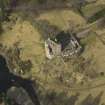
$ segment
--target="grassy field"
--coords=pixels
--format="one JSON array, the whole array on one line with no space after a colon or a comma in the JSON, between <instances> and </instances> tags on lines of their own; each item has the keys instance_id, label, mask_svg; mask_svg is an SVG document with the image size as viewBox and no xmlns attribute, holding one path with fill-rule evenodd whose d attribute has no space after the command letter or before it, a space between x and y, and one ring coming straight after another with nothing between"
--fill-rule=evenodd
<instances>
[{"instance_id":1,"label":"grassy field","mask_svg":"<svg viewBox=\"0 0 105 105\"><path fill-rule=\"evenodd\" d=\"M30 59L31 60L33 64L35 64L33 68L34 68L34 71L36 71L40 69L38 68L40 64L44 61L45 57L43 40L42 40L41 36L37 30L37 29L34 28L30 23L31 22L25 21L21 21L21 19L17 21L15 25L13 25L12 30L7 30L9 31L5 30L5 31L0 37L0 42L7 46L9 49L9 47L13 47L15 43L19 42L19 47L21 48L21 52L20 57L23 61ZM37 63L39 64L36 64Z\"/></svg>"},{"instance_id":2,"label":"grassy field","mask_svg":"<svg viewBox=\"0 0 105 105\"><path fill-rule=\"evenodd\" d=\"M53 10L48 12L47 12L40 15L38 18L39 19L43 20L43 19L47 20L52 24L57 26L62 29L67 29L68 27L72 27L74 25L75 26L79 26L80 27L86 24L85 19L84 19L79 15L71 10Z\"/></svg>"},{"instance_id":3,"label":"grassy field","mask_svg":"<svg viewBox=\"0 0 105 105\"><path fill-rule=\"evenodd\" d=\"M105 86L100 87L92 89L87 89L84 91L74 91L68 90L64 87L68 86L66 85L61 82L57 81L57 77L61 74L63 74L63 80L67 81L68 80L69 80L71 72L74 70L74 66L72 65L70 61L65 63L63 59L59 58L54 59L50 61L47 60L48 64L47 66L46 61L46 60L44 48L44 41L41 36L41 35L35 27L31 25L31 24L29 21L25 20L23 21L20 17L12 27L12 24L10 28L8 31L6 27L4 31L4 32L0 37L0 43L2 43L8 47L13 47L13 45L17 42L19 42L19 47L21 48L21 52L20 56L22 60L26 60L30 59L32 62L33 66L30 72L27 73L27 75L31 77L31 79L36 80L44 87L47 93L48 93L48 90L57 92L58 93L62 92L66 92L68 96L68 97L79 92L80 94L79 98L76 100L76 104L78 105L90 94L95 97L96 96L102 91L104 91ZM93 63L98 72L105 72L105 50L105 46L101 41L99 37L93 32L90 35L82 40L81 39L81 44L85 45L84 52L80 55L86 59L92 59L94 63ZM84 26L86 23L85 18L84 20L81 16L70 10L52 10L54 11L49 11L40 15L36 20L47 20L52 24L57 26L61 29L65 29L69 27L69 25L73 25L71 24L68 24L68 21L72 21L73 24L80 27ZM105 104L104 100L105 94L103 94L102 100ZM104 33L102 36L103 38L105 35ZM96 105L101 105L99 104L93 104ZM45 69L42 68L45 66ZM82 105L86 105L88 104L84 104ZM79 57L78 60L80 61ZM62 82L62 77L61 80ZM104 84L104 79L103 82Z\"/></svg>"},{"instance_id":4,"label":"grassy field","mask_svg":"<svg viewBox=\"0 0 105 105\"><path fill-rule=\"evenodd\" d=\"M84 15L87 19L93 16L98 12L105 8L105 3L101 2L97 2L93 4L89 4L82 8L82 11Z\"/></svg>"}]
</instances>

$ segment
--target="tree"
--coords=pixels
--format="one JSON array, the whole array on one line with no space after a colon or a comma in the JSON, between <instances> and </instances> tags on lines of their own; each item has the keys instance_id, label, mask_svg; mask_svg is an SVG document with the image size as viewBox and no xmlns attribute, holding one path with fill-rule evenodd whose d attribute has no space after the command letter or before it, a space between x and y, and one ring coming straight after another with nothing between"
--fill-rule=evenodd
<instances>
[{"instance_id":1,"label":"tree","mask_svg":"<svg viewBox=\"0 0 105 105\"><path fill-rule=\"evenodd\" d=\"M10 0L0 0L0 21L4 21L2 20L6 19L8 7L9 9L11 2Z\"/></svg>"},{"instance_id":2,"label":"tree","mask_svg":"<svg viewBox=\"0 0 105 105\"><path fill-rule=\"evenodd\" d=\"M1 103L4 103L6 105L13 105L10 99L8 98L10 97L7 97L6 93L0 93L0 104L1 105Z\"/></svg>"},{"instance_id":3,"label":"tree","mask_svg":"<svg viewBox=\"0 0 105 105\"><path fill-rule=\"evenodd\" d=\"M2 25L0 21L0 35L2 32Z\"/></svg>"}]
</instances>

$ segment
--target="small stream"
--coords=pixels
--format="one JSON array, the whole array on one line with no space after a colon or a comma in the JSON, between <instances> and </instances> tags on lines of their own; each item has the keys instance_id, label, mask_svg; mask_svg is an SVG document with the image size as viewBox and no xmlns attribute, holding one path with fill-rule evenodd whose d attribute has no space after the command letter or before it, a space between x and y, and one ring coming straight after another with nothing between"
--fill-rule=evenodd
<instances>
[{"instance_id":1,"label":"small stream","mask_svg":"<svg viewBox=\"0 0 105 105\"><path fill-rule=\"evenodd\" d=\"M19 86L25 89L33 102L35 105L40 105L39 101L36 94L35 88L33 88L33 82L29 80L25 79L24 79L9 72L9 70L7 66L6 61L4 57L0 55L0 93L3 92L7 92L8 89L13 86Z\"/></svg>"}]
</instances>

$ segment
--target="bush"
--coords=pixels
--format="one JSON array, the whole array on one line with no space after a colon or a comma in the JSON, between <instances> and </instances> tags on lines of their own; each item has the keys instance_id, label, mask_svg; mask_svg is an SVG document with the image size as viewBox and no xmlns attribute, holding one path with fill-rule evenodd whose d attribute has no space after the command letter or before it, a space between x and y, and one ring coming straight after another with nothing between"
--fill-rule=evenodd
<instances>
[{"instance_id":1,"label":"bush","mask_svg":"<svg viewBox=\"0 0 105 105\"><path fill-rule=\"evenodd\" d=\"M88 19L88 23L89 21L90 23L96 21L96 20L101 18L104 17L105 17L105 7L104 9L98 12L94 15Z\"/></svg>"},{"instance_id":2,"label":"bush","mask_svg":"<svg viewBox=\"0 0 105 105\"><path fill-rule=\"evenodd\" d=\"M8 17L6 17L11 4L11 0L0 0L0 20L2 21L6 19Z\"/></svg>"},{"instance_id":3,"label":"bush","mask_svg":"<svg viewBox=\"0 0 105 105\"><path fill-rule=\"evenodd\" d=\"M6 105L13 105L9 98L7 97L6 93L0 93L0 102L5 104Z\"/></svg>"}]
</instances>

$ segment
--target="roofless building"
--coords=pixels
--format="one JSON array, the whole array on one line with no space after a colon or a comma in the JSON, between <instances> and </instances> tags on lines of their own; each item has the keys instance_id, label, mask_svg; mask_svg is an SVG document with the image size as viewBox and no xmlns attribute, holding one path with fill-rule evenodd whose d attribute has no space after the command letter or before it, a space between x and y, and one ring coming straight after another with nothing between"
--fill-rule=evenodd
<instances>
[{"instance_id":1,"label":"roofless building","mask_svg":"<svg viewBox=\"0 0 105 105\"><path fill-rule=\"evenodd\" d=\"M81 51L81 47L79 43L75 37L75 36L71 34L68 32L60 32L54 39L48 38L45 42L45 47L46 57L49 59L51 59L57 56L61 56L66 57L72 56L80 52Z\"/></svg>"}]
</instances>

